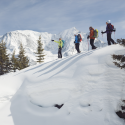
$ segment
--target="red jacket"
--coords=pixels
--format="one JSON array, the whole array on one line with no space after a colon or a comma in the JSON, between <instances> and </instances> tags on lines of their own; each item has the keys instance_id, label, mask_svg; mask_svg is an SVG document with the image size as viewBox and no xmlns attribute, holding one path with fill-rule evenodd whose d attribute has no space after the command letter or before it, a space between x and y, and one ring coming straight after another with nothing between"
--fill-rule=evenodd
<instances>
[{"instance_id":1,"label":"red jacket","mask_svg":"<svg viewBox=\"0 0 125 125\"><path fill-rule=\"evenodd\" d=\"M90 39L94 39L96 38L92 36L94 36L94 31L93 27L90 31Z\"/></svg>"}]
</instances>

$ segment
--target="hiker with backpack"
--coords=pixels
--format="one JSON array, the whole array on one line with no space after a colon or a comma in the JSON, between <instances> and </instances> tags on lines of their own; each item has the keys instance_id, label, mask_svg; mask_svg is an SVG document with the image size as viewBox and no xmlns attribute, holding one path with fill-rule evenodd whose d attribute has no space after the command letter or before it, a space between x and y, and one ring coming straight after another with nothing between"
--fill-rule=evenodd
<instances>
[{"instance_id":1,"label":"hiker with backpack","mask_svg":"<svg viewBox=\"0 0 125 125\"><path fill-rule=\"evenodd\" d=\"M98 38L98 32L96 30L95 31L93 27L89 27L90 33L90 35L88 35L87 39L91 38L90 39L90 44L92 47L92 49L96 49L98 47L94 46L94 41L97 36ZM95 33L94 34L94 32L95 32Z\"/></svg>"},{"instance_id":2,"label":"hiker with backpack","mask_svg":"<svg viewBox=\"0 0 125 125\"><path fill-rule=\"evenodd\" d=\"M109 19L106 23L107 27L106 25L106 31L104 33L103 31L101 32L102 34L107 33L107 37L108 45L112 45L111 44L112 41L112 44L116 44L112 38L111 37L112 32L114 31L115 33L116 29L115 31L114 27L110 22L110 21Z\"/></svg>"},{"instance_id":3,"label":"hiker with backpack","mask_svg":"<svg viewBox=\"0 0 125 125\"><path fill-rule=\"evenodd\" d=\"M74 44L75 42L75 49L77 50L77 54L78 53L82 52L79 50L80 41L81 43L82 39L82 38L80 34L76 35L77 34L74 34L75 38Z\"/></svg>"},{"instance_id":4,"label":"hiker with backpack","mask_svg":"<svg viewBox=\"0 0 125 125\"><path fill-rule=\"evenodd\" d=\"M59 41L52 40L50 40L55 42L58 43L58 58L62 58L62 51L63 43L61 38L59 38Z\"/></svg>"}]
</instances>

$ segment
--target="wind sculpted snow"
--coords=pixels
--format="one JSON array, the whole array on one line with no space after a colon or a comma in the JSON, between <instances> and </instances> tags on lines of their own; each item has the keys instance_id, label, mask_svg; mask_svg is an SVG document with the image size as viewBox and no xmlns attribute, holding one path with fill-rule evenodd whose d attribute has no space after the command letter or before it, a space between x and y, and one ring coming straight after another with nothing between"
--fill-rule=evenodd
<instances>
[{"instance_id":1,"label":"wind sculpted snow","mask_svg":"<svg viewBox=\"0 0 125 125\"><path fill-rule=\"evenodd\" d=\"M125 72L114 65L111 56L114 52L115 54L124 52L124 48L118 45L111 45L94 51L84 52L80 54L75 54L66 58L43 63L43 64L32 66L18 72L3 76L0 77L0 125L42 125L40 124L48 125L84 125L125 125L124 121L117 116L115 112L119 109L118 106L121 99L125 99L125 87L124 80ZM54 105L62 105L62 107L58 108Z\"/></svg>"}]
</instances>

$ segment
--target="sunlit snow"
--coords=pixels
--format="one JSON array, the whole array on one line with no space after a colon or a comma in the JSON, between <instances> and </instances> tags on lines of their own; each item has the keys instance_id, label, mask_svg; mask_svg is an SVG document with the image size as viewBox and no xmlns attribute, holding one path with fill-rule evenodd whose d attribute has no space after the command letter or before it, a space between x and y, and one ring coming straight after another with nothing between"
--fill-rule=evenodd
<instances>
[{"instance_id":1,"label":"sunlit snow","mask_svg":"<svg viewBox=\"0 0 125 125\"><path fill-rule=\"evenodd\" d=\"M118 68L114 65L111 56L112 54L123 53L125 52L124 48L119 45L115 45L107 46L103 43L99 46L97 50L88 50L87 45L86 38L83 37L83 43L81 43L81 49L82 51L79 55L75 52L70 54L70 50L74 45L73 41L74 37L73 35L77 29L73 28L60 33L57 37L50 34L46 33L47 44L44 43L44 46L47 53L50 53L55 56L55 59L51 59L49 62L46 57L47 62L31 66L23 70L12 73L6 75L0 76L0 125L59 125L123 125L125 124L124 120L119 118L115 113L119 108L119 104L123 98L125 100L125 71ZM65 40L69 40L70 42L67 41L66 45L67 49L63 51L63 55L68 54L61 59L57 59L57 44L50 41L53 37L58 39L60 34ZM31 33L31 35L34 39L33 40L33 44L36 45L35 39L37 40L40 33L37 33L37 35L32 35L32 33L35 34L36 32L26 31L17 31L23 34L24 33L27 35ZM53 44L54 49L52 51L46 48L49 44ZM35 50L30 45L30 47L30 55ZM60 105L64 104L60 109L54 106L56 105ZM8 49L9 47L9 40L10 36L8 36ZM18 44L14 47L18 50ZM25 40L21 40L25 43L26 44ZM73 33L72 30L76 30ZM84 36L84 34L81 35Z\"/></svg>"}]
</instances>

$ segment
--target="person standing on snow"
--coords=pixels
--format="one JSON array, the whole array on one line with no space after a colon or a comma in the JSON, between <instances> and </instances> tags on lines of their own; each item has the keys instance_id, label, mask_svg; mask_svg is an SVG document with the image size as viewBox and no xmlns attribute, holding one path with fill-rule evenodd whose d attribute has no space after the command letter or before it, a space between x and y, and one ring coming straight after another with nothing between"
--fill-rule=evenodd
<instances>
[{"instance_id":1,"label":"person standing on snow","mask_svg":"<svg viewBox=\"0 0 125 125\"><path fill-rule=\"evenodd\" d=\"M75 39L74 44L75 42L75 48L79 54L81 51L79 49L80 41L79 43L78 36L75 34L74 33Z\"/></svg>"},{"instance_id":2,"label":"person standing on snow","mask_svg":"<svg viewBox=\"0 0 125 125\"><path fill-rule=\"evenodd\" d=\"M62 49L63 43L61 38L59 38L59 41L52 40L50 40L55 42L58 43L58 58L62 58Z\"/></svg>"},{"instance_id":3,"label":"person standing on snow","mask_svg":"<svg viewBox=\"0 0 125 125\"><path fill-rule=\"evenodd\" d=\"M94 39L95 41L94 32L94 28L93 27L89 27L90 33L90 35L88 35L87 39L91 38L90 39L90 44L92 47L92 49L96 49L97 47L94 46Z\"/></svg>"},{"instance_id":4,"label":"person standing on snow","mask_svg":"<svg viewBox=\"0 0 125 125\"><path fill-rule=\"evenodd\" d=\"M116 43L114 41L111 37L111 35L113 31L115 32L117 30L113 29L113 28L110 22L110 21L109 19L106 23L107 27L106 25L106 31L104 33L103 31L101 32L102 34L107 33L107 37L108 45L111 45L111 41L114 45Z\"/></svg>"}]
</instances>

